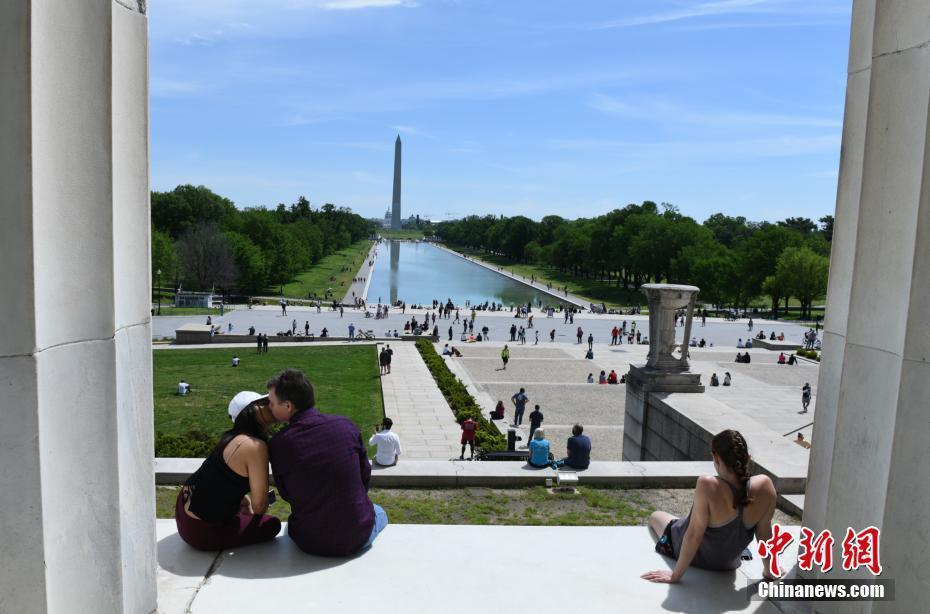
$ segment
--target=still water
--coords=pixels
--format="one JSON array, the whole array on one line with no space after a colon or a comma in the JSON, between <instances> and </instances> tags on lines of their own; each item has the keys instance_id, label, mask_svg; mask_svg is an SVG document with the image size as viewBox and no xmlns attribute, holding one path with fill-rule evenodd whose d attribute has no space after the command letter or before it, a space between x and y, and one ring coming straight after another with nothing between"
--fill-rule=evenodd
<instances>
[{"instance_id":1,"label":"still water","mask_svg":"<svg viewBox=\"0 0 930 614\"><path fill-rule=\"evenodd\" d=\"M387 241L378 246L378 255L366 301L371 305L382 302L402 300L409 304L431 303L434 299L444 302L451 297L453 304L464 306L467 299L473 304L488 302L503 303L506 308L532 301L533 305L561 303L557 299L426 243Z\"/></svg>"}]
</instances>

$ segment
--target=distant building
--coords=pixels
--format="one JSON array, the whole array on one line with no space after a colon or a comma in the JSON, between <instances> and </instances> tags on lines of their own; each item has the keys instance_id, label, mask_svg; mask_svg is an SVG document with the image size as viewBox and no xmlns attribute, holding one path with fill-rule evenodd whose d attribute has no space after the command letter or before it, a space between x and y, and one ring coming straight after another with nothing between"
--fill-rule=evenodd
<instances>
[{"instance_id":1,"label":"distant building","mask_svg":"<svg viewBox=\"0 0 930 614\"><path fill-rule=\"evenodd\" d=\"M175 307L203 307L208 308L212 307L214 294L211 292L191 292L183 291L175 294Z\"/></svg>"}]
</instances>

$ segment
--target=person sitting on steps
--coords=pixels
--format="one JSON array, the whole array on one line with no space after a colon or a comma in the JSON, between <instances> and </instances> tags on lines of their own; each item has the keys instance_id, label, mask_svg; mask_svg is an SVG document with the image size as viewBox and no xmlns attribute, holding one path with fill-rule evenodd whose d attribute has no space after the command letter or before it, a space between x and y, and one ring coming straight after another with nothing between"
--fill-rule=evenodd
<instances>
[{"instance_id":1,"label":"person sitting on steps","mask_svg":"<svg viewBox=\"0 0 930 614\"><path fill-rule=\"evenodd\" d=\"M691 512L682 519L663 511L652 512L647 523L658 539L655 549L659 553L678 561L672 571L665 569L645 573L641 577L652 582L665 583L678 583L690 566L708 570L727 571L740 567L742 553L755 537L761 542L772 537L772 522L777 496L776 489L767 475L751 475L751 458L745 438L737 431L728 429L716 434L711 443L711 452L717 476L702 476L697 480ZM768 580L774 579L765 558L763 562L763 577Z\"/></svg>"}]
</instances>

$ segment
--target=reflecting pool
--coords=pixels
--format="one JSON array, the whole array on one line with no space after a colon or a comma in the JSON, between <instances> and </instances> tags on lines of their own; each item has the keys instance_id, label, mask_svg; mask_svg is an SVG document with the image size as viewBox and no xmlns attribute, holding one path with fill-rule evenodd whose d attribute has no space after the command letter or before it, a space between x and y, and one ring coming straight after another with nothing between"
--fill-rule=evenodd
<instances>
[{"instance_id":1,"label":"reflecting pool","mask_svg":"<svg viewBox=\"0 0 930 614\"><path fill-rule=\"evenodd\" d=\"M467 300L474 304L489 302L502 303L506 307L532 302L535 307L541 304L560 304L558 299L449 253L428 243L387 241L378 246L378 255L367 297L369 305L384 302L402 300L409 304L431 303L434 299L444 302L451 297L454 304L463 306Z\"/></svg>"}]
</instances>

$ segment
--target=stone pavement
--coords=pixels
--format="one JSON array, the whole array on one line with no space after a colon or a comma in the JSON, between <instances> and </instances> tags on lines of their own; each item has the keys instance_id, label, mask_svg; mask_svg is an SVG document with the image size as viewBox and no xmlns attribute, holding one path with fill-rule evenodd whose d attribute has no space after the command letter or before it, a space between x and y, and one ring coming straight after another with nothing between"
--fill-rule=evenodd
<instances>
[{"instance_id":1,"label":"stone pavement","mask_svg":"<svg viewBox=\"0 0 930 614\"><path fill-rule=\"evenodd\" d=\"M676 612L779 612L772 602L750 600L745 588L761 577L761 561L758 556L731 572L712 572L690 568L679 585L655 584L641 579L640 574L657 569L671 569L673 561L653 552L654 541L646 527L568 527L420 525L388 525L368 550L349 558L323 558L302 553L286 535L286 526L273 542L218 553L194 551L179 538L173 520L157 520L158 606L159 614L207 614L250 611L345 612L379 610L409 614L471 614L480 609L496 612L532 610L541 614L573 612L583 610L586 614ZM787 527L794 539L779 561L787 569L792 569L797 559L798 527Z\"/></svg>"},{"instance_id":2,"label":"stone pavement","mask_svg":"<svg viewBox=\"0 0 930 614\"><path fill-rule=\"evenodd\" d=\"M319 336L322 327L327 327L332 335L345 335L347 325L351 320L359 328L373 330L378 337L385 337L388 330L403 331L404 322L416 315L418 322L428 310L408 308L405 314L392 308L387 319L365 318L363 312L350 308L345 309L344 318L324 307L319 315L315 308L293 305L288 308L288 316L282 316L278 306L237 307L221 317L214 317L213 322L225 331L229 322L233 322L235 334L245 333L253 325L257 332L273 335L279 331L290 330L292 319L298 319L298 330L303 330L304 322L309 322L311 332ZM533 342L535 329L540 331L540 347L549 345L549 330L556 329L556 343L573 343L578 325L582 327L585 337L591 332L595 338L595 356L606 348L629 348L626 344L619 346L609 346L611 328L626 321L628 325L635 321L638 328L646 334L648 330L648 316L579 314L575 316L574 323L565 323L559 313L552 319L534 311L534 329L527 330L528 348ZM710 318L704 328L696 321L693 335L715 345L719 349L735 350L738 339L749 336L745 322L733 322ZM527 319L514 318L511 312L480 312L476 312L475 331L486 325L490 328L492 341L502 341L509 337L508 331L512 323L526 327ZM204 324L207 316L157 316L152 319L152 333L154 340L165 337L173 338L176 327L189 323ZM800 342L807 328L796 324L779 322L775 323L757 320L755 329L784 331L789 340ZM448 342L448 327L453 327L453 344L458 345L463 323L454 324L451 318L436 320L441 339ZM463 309L459 312L464 319L470 311ZM678 327L678 336L683 335L683 329Z\"/></svg>"},{"instance_id":3,"label":"stone pavement","mask_svg":"<svg viewBox=\"0 0 930 614\"><path fill-rule=\"evenodd\" d=\"M458 458L460 451L460 429L449 406L416 348L415 343L405 342L390 343L393 354L391 374L381 376L385 415L394 421L393 431L400 437L403 453L401 458L420 459L445 459Z\"/></svg>"},{"instance_id":4,"label":"stone pavement","mask_svg":"<svg viewBox=\"0 0 930 614\"><path fill-rule=\"evenodd\" d=\"M538 346L511 344L511 359L507 369L502 371L499 355L503 341L478 344L453 343L463 354L462 358L447 359L447 364L468 386L484 410L489 413L500 399L507 409L506 420L498 423L504 430L514 417L511 396L524 386L530 399L519 433L525 446L528 436L528 414L538 402L545 417L543 425L554 454L562 455L573 423L580 422L592 440L592 459L602 461L621 461L626 387L584 383L589 372L596 378L601 370L626 374L631 363L645 363L648 346L595 344L595 360L583 359L588 344L560 343L542 343ZM810 452L793 442L798 430L810 441L816 405L816 388L819 364L804 360L795 366L777 365L777 352L751 350L754 362L747 365L733 363L737 348L691 348L692 370L701 373L705 386L715 371L722 380L725 370L733 375L733 386L708 388L704 394L670 394L666 402L711 432L733 427L747 436L757 461L775 474L793 477L805 475ZM800 414L800 389L804 382L811 382L814 394L808 413ZM435 346L441 352L444 340Z\"/></svg>"}]
</instances>

